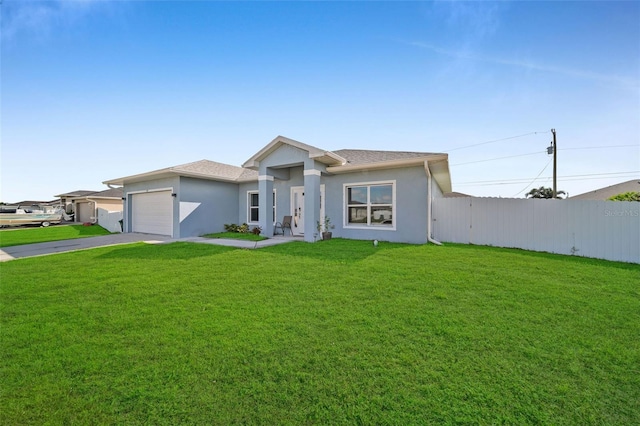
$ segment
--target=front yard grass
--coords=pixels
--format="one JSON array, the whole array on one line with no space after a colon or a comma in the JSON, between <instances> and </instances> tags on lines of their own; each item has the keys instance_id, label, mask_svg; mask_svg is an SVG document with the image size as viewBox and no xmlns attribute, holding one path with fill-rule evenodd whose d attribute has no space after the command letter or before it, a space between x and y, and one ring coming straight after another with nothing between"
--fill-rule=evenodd
<instances>
[{"instance_id":1,"label":"front yard grass","mask_svg":"<svg viewBox=\"0 0 640 426\"><path fill-rule=\"evenodd\" d=\"M97 236L110 234L110 232L98 225L89 226L79 225L54 225L47 227L30 227L12 228L0 230L0 247L5 247L19 245L72 239Z\"/></svg>"},{"instance_id":2,"label":"front yard grass","mask_svg":"<svg viewBox=\"0 0 640 426\"><path fill-rule=\"evenodd\" d=\"M0 357L0 424L498 424L640 424L640 266L635 265L514 250L457 245L419 246L381 243L376 249L369 242L335 239L315 244L297 242L253 250L181 242L163 245L137 244L17 260L2 264Z\"/></svg>"}]
</instances>

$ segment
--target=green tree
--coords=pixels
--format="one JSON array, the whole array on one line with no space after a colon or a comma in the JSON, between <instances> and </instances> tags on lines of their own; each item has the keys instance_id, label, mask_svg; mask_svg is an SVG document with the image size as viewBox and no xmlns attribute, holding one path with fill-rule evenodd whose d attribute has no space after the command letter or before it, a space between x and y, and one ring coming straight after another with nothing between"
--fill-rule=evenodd
<instances>
[{"instance_id":1,"label":"green tree","mask_svg":"<svg viewBox=\"0 0 640 426\"><path fill-rule=\"evenodd\" d=\"M621 193L608 198L608 200L615 201L633 201L640 202L640 192L630 191L629 192Z\"/></svg>"},{"instance_id":2,"label":"green tree","mask_svg":"<svg viewBox=\"0 0 640 426\"><path fill-rule=\"evenodd\" d=\"M534 188L529 191L525 196L526 198L549 199L553 198L553 189L551 188L541 186L540 188ZM566 194L565 191L557 191L556 198L560 199L564 197L561 196Z\"/></svg>"}]
</instances>

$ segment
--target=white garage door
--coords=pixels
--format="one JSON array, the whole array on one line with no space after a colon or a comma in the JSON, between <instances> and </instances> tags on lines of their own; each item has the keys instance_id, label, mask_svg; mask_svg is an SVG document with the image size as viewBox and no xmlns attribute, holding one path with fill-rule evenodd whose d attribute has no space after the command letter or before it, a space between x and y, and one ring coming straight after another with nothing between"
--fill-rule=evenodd
<instances>
[{"instance_id":1,"label":"white garage door","mask_svg":"<svg viewBox=\"0 0 640 426\"><path fill-rule=\"evenodd\" d=\"M172 236L173 220L173 201L170 190L136 194L132 196L132 231L135 232Z\"/></svg>"}]
</instances>

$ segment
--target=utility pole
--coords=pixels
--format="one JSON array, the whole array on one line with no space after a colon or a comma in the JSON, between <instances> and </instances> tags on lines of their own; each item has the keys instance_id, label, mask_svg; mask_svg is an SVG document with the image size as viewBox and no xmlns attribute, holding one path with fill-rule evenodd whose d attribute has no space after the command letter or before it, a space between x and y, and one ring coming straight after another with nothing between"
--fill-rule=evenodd
<instances>
[{"instance_id":1,"label":"utility pole","mask_svg":"<svg viewBox=\"0 0 640 426\"><path fill-rule=\"evenodd\" d=\"M553 140L550 145L547 149L547 154L553 154L553 179L552 198L555 199L557 195L557 156L556 137L556 133L555 129L551 129L553 136Z\"/></svg>"},{"instance_id":2,"label":"utility pole","mask_svg":"<svg viewBox=\"0 0 640 426\"><path fill-rule=\"evenodd\" d=\"M553 179L552 198L555 199L557 195L557 156L556 135L556 131L555 129L551 129L551 131L553 135Z\"/></svg>"}]
</instances>

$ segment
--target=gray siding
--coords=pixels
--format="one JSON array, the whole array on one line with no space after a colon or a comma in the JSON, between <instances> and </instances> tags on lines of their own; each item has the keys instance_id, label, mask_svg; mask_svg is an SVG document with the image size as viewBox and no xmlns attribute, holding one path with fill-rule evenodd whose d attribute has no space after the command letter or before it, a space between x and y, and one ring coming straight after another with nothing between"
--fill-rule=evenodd
<instances>
[{"instance_id":1,"label":"gray siding","mask_svg":"<svg viewBox=\"0 0 640 426\"><path fill-rule=\"evenodd\" d=\"M423 167L412 167L414 168L397 169L374 171L323 177L326 198L325 211L335 226L333 230L334 236L351 239L374 240L422 244L427 242L427 201L428 193L426 172ZM350 229L345 227L346 213L343 184L377 182L380 181L396 181L396 210L394 214L396 226L396 231L375 228L367 229Z\"/></svg>"},{"instance_id":2,"label":"gray siding","mask_svg":"<svg viewBox=\"0 0 640 426\"><path fill-rule=\"evenodd\" d=\"M180 232L180 237L199 236L204 234L224 231L224 223L234 223L238 215L238 184L181 177L180 186L178 193L179 205L179 214L177 218L179 222Z\"/></svg>"}]
</instances>

